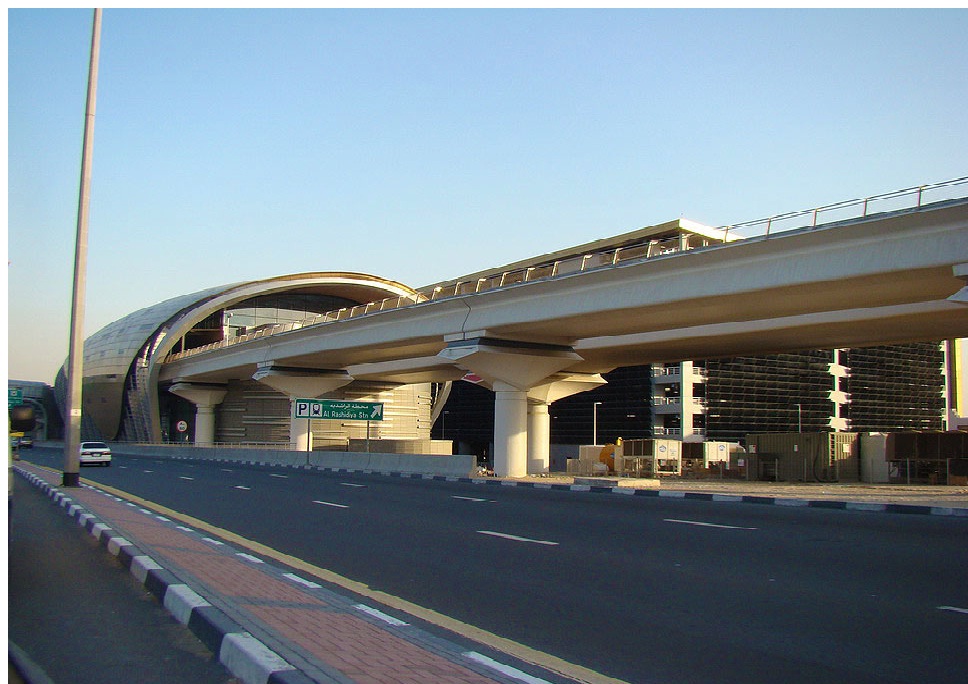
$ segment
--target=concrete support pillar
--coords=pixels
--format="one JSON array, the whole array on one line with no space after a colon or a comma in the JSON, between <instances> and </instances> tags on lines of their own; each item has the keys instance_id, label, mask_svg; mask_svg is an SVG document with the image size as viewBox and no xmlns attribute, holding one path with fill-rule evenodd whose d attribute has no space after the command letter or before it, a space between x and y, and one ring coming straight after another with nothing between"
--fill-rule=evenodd
<instances>
[{"instance_id":1,"label":"concrete support pillar","mask_svg":"<svg viewBox=\"0 0 968 684\"><path fill-rule=\"evenodd\" d=\"M308 399L316 398L333 391L352 382L353 378L343 370L324 370L308 368L291 368L276 366L272 364L261 365L252 378L290 397L290 416L293 416L292 404L295 399L303 398ZM311 449L310 421L303 418L290 418L290 449L297 451L307 451Z\"/></svg>"},{"instance_id":2,"label":"concrete support pillar","mask_svg":"<svg viewBox=\"0 0 968 684\"><path fill-rule=\"evenodd\" d=\"M290 418L290 450L305 452L312 450L310 425L310 420ZM290 397L290 415L292 415L292 402L301 397Z\"/></svg>"},{"instance_id":3,"label":"concrete support pillar","mask_svg":"<svg viewBox=\"0 0 968 684\"><path fill-rule=\"evenodd\" d=\"M687 442L692 441L703 441L694 434L694 414L695 410L694 393L694 364L690 361L680 363L680 413L681 441Z\"/></svg>"},{"instance_id":4,"label":"concrete support pillar","mask_svg":"<svg viewBox=\"0 0 968 684\"><path fill-rule=\"evenodd\" d=\"M226 393L225 387L220 385L208 385L200 383L177 382L169 388L170 392L191 402L196 405L196 412L194 436L194 444L198 446L206 446L214 443L216 425L214 407L222 402Z\"/></svg>"},{"instance_id":5,"label":"concrete support pillar","mask_svg":"<svg viewBox=\"0 0 968 684\"><path fill-rule=\"evenodd\" d=\"M550 472L550 421L549 404L541 402L529 402L528 407L528 462L527 473L532 474Z\"/></svg>"},{"instance_id":6,"label":"concrete support pillar","mask_svg":"<svg viewBox=\"0 0 968 684\"><path fill-rule=\"evenodd\" d=\"M545 473L550 471L550 455L551 425L549 409L552 403L561 399L602 386L607 383L600 374L572 374L565 372L552 375L530 389L528 393L529 415L528 473Z\"/></svg>"},{"instance_id":7,"label":"concrete support pillar","mask_svg":"<svg viewBox=\"0 0 968 684\"><path fill-rule=\"evenodd\" d=\"M494 384L495 400L495 431L494 474L500 477L525 477L528 473L528 412L526 392L506 383L498 381Z\"/></svg>"},{"instance_id":8,"label":"concrete support pillar","mask_svg":"<svg viewBox=\"0 0 968 684\"><path fill-rule=\"evenodd\" d=\"M195 446L202 446L214 444L215 438L215 412L213 406L203 405L197 405L196 410L195 433Z\"/></svg>"},{"instance_id":9,"label":"concrete support pillar","mask_svg":"<svg viewBox=\"0 0 968 684\"><path fill-rule=\"evenodd\" d=\"M570 347L512 341L465 334L456 339L448 340L449 345L438 355L455 363L458 367L478 375L495 391L495 438L494 473L501 477L522 477L529 473L528 406L528 391L551 375L582 360Z\"/></svg>"}]
</instances>

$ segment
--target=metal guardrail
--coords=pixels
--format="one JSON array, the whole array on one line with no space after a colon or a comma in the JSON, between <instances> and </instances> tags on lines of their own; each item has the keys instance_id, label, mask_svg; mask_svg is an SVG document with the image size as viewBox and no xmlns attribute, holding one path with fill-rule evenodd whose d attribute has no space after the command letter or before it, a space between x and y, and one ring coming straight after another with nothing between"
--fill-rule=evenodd
<instances>
[{"instance_id":1,"label":"metal guardrail","mask_svg":"<svg viewBox=\"0 0 968 684\"><path fill-rule=\"evenodd\" d=\"M264 450L279 450L286 451L291 449L290 442L214 442L206 444L197 444L193 442L187 442L173 441L171 442L124 442L123 446L147 447L182 448L195 448L202 447L216 449L241 449Z\"/></svg>"},{"instance_id":2,"label":"metal guardrail","mask_svg":"<svg viewBox=\"0 0 968 684\"><path fill-rule=\"evenodd\" d=\"M429 297L423 294L396 297L327 312L302 321L270 326L257 332L238 336L169 355L165 361L172 361L254 340L303 328L357 318L374 313L423 303L473 294L539 280L552 279L575 273L610 267L630 261L649 259L685 251L679 237L662 240L652 240L644 244L621 247L564 259L548 264L513 270L469 281L460 281L435 288ZM767 218L719 227L723 234L723 247L732 233L739 238L768 237L780 233L842 221L867 217L872 214L919 208L926 204L966 197L967 176L942 182L912 187L869 197L843 201L811 209L775 215Z\"/></svg>"},{"instance_id":3,"label":"metal guardrail","mask_svg":"<svg viewBox=\"0 0 968 684\"><path fill-rule=\"evenodd\" d=\"M811 209L780 214L766 218L720 227L727 235L732 231L739 230L746 231L761 226L761 231L742 237L752 237L758 235L769 236L776 232L783 232L846 220L863 218L875 213L881 213L919 208L925 205L948 200L965 198L966 192L964 186L968 185L968 176L932 184L916 186L869 197L843 201ZM776 228L791 223L796 224L791 227Z\"/></svg>"}]
</instances>

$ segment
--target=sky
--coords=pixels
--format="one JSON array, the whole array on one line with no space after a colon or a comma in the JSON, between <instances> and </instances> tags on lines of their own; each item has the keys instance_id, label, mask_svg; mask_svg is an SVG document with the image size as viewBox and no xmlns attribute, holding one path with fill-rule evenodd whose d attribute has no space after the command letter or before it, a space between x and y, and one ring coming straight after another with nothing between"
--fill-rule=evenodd
<instances>
[{"instance_id":1,"label":"sky","mask_svg":"<svg viewBox=\"0 0 968 684\"><path fill-rule=\"evenodd\" d=\"M716 227L968 175L968 10L179 10L107 8L103 12L91 189L85 324L86 336L136 310L178 295L226 284L312 270L371 273L416 287L682 217ZM78 196L92 10L10 9L7 17L8 378L52 383L68 352Z\"/></svg>"}]
</instances>

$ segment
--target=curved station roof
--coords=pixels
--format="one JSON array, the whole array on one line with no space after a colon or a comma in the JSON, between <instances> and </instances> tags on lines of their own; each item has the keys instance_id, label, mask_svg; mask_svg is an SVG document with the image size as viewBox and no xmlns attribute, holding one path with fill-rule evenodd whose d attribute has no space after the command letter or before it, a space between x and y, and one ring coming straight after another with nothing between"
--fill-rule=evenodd
<instances>
[{"instance_id":1,"label":"curved station roof","mask_svg":"<svg viewBox=\"0 0 968 684\"><path fill-rule=\"evenodd\" d=\"M219 286L172 298L132 313L108 325L87 339L84 346L84 429L108 440L119 439L150 441L157 437L152 426L157 422L155 381L157 373L155 365L173 351L183 351L284 324L297 326L299 317L310 319L325 312L393 297L418 297L414 290L397 282L366 274L347 272L309 272ZM66 362L57 377L57 393L60 399L66 392ZM285 318L279 318L279 311L285 311Z\"/></svg>"}]
</instances>

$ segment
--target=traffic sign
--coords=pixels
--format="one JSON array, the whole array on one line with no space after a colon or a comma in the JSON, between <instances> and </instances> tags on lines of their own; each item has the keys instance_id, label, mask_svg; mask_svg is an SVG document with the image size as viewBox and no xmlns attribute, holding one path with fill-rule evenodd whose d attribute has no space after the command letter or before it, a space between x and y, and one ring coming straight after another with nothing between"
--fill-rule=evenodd
<instances>
[{"instance_id":1,"label":"traffic sign","mask_svg":"<svg viewBox=\"0 0 968 684\"><path fill-rule=\"evenodd\" d=\"M8 387L8 409L12 407L23 403L23 389L20 387Z\"/></svg>"},{"instance_id":2,"label":"traffic sign","mask_svg":"<svg viewBox=\"0 0 968 684\"><path fill-rule=\"evenodd\" d=\"M297 398L293 400L293 410L292 417L296 418L317 419L327 420L331 419L369 421L383 421L383 403L326 400Z\"/></svg>"}]
</instances>

